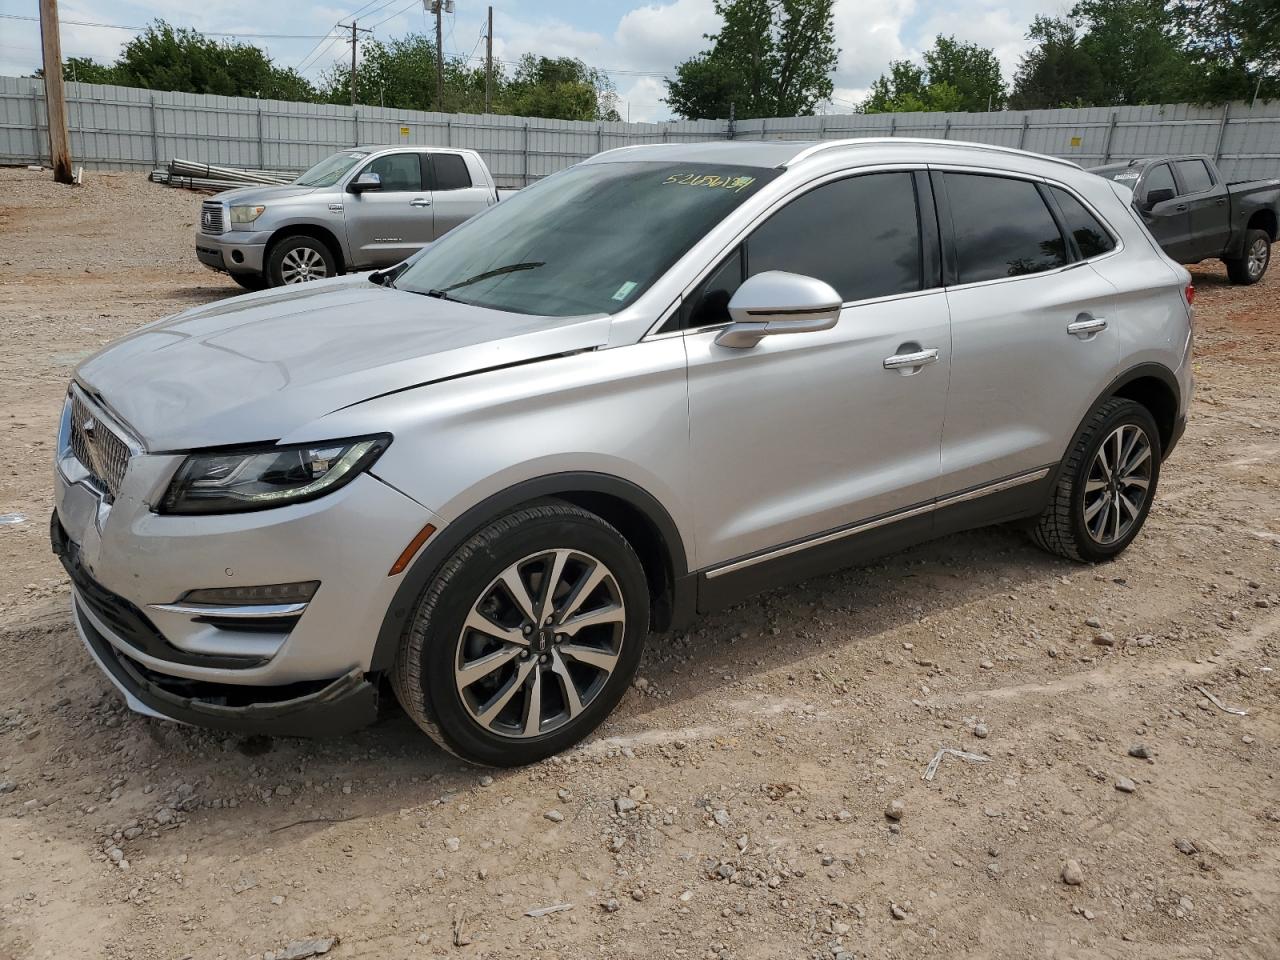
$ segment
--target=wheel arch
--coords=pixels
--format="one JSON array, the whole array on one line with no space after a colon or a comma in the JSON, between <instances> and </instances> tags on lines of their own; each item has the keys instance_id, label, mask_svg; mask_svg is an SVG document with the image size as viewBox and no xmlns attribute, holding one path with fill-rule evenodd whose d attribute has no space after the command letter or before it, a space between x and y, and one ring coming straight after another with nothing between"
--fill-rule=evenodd
<instances>
[{"instance_id":1,"label":"wheel arch","mask_svg":"<svg viewBox=\"0 0 1280 960\"><path fill-rule=\"evenodd\" d=\"M542 500L559 499L594 513L619 530L640 557L650 588L652 626L657 632L673 628L693 617L696 579L688 573L684 540L669 513L653 495L632 482L601 473L567 472L526 480L480 501L434 535L405 573L379 628L370 668L377 673L391 668L404 630L421 595L448 557L478 530L507 512Z\"/></svg>"},{"instance_id":2,"label":"wheel arch","mask_svg":"<svg viewBox=\"0 0 1280 960\"><path fill-rule=\"evenodd\" d=\"M345 272L347 268L346 259L341 242L337 235L327 227L319 224L302 222L283 225L277 228L270 236L265 247L263 256L264 272L268 269L271 255L278 243L286 237L294 235L302 235L310 237L323 243L333 256L338 274Z\"/></svg>"},{"instance_id":3,"label":"wheel arch","mask_svg":"<svg viewBox=\"0 0 1280 960\"><path fill-rule=\"evenodd\" d=\"M1119 397L1132 400L1147 408L1156 422L1160 435L1162 457L1167 457L1177 440L1177 424L1181 398L1181 390L1174 373L1165 366L1155 363L1146 363L1137 366L1124 373L1111 384L1097 402L1112 397Z\"/></svg>"},{"instance_id":4,"label":"wheel arch","mask_svg":"<svg viewBox=\"0 0 1280 960\"><path fill-rule=\"evenodd\" d=\"M1277 215L1275 210L1268 208L1264 208L1256 211L1251 215L1247 224L1247 229L1259 229L1265 231L1273 243L1277 240L1280 226L1277 221Z\"/></svg>"}]
</instances>

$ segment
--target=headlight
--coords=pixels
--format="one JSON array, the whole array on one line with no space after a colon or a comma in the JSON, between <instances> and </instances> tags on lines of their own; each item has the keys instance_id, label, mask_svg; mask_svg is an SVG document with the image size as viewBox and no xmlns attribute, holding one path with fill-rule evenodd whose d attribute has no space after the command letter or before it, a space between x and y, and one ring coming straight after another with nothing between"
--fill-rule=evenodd
<instances>
[{"instance_id":1,"label":"headlight","mask_svg":"<svg viewBox=\"0 0 1280 960\"><path fill-rule=\"evenodd\" d=\"M281 506L313 499L334 491L371 466L391 442L391 437L381 436L287 446L264 446L190 454L180 467L171 483L161 506L161 512L173 514L200 514L242 512Z\"/></svg>"},{"instance_id":2,"label":"headlight","mask_svg":"<svg viewBox=\"0 0 1280 960\"><path fill-rule=\"evenodd\" d=\"M243 206L230 206L231 223L234 225L245 225L252 224L266 209L266 205Z\"/></svg>"}]
</instances>

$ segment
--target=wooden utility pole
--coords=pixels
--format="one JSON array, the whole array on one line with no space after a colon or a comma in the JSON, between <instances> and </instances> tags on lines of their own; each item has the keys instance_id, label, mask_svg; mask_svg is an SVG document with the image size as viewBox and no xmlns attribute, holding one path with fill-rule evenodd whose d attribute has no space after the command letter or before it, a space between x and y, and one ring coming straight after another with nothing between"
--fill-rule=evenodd
<instances>
[{"instance_id":1,"label":"wooden utility pole","mask_svg":"<svg viewBox=\"0 0 1280 960\"><path fill-rule=\"evenodd\" d=\"M56 183L73 184L72 163L69 142L57 6L56 0L40 0L40 17L42 44L44 84L51 162Z\"/></svg>"},{"instance_id":2,"label":"wooden utility pole","mask_svg":"<svg viewBox=\"0 0 1280 960\"><path fill-rule=\"evenodd\" d=\"M436 108L437 112L444 112L443 57L442 40L442 15L444 7L444 0L433 0L433 8L436 19L435 27L436 39L436 71L437 77Z\"/></svg>"},{"instance_id":3,"label":"wooden utility pole","mask_svg":"<svg viewBox=\"0 0 1280 960\"><path fill-rule=\"evenodd\" d=\"M358 32L372 32L372 29L358 28L357 23L354 19L350 27L352 38L348 41L351 45L351 68L349 80L351 106L357 106L357 58ZM339 29L347 29L346 25L338 24Z\"/></svg>"},{"instance_id":4,"label":"wooden utility pole","mask_svg":"<svg viewBox=\"0 0 1280 960\"><path fill-rule=\"evenodd\" d=\"M493 61L493 8L490 4L488 8L488 24L486 34L486 75L485 98L485 113L492 113Z\"/></svg>"}]
</instances>

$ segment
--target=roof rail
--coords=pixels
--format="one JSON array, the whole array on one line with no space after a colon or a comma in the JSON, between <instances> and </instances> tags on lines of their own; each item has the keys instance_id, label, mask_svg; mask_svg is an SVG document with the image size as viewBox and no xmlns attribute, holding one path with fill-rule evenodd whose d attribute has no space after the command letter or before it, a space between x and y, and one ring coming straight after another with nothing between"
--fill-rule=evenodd
<instances>
[{"instance_id":1,"label":"roof rail","mask_svg":"<svg viewBox=\"0 0 1280 960\"><path fill-rule=\"evenodd\" d=\"M947 139L898 137L870 137L866 138L849 138L827 141L813 145L801 151L780 167L785 167L810 157L825 150L864 144L898 144L907 143L954 147L1031 157L1064 165L1076 169L1080 169L1079 164L1069 160L1010 147Z\"/></svg>"}]
</instances>

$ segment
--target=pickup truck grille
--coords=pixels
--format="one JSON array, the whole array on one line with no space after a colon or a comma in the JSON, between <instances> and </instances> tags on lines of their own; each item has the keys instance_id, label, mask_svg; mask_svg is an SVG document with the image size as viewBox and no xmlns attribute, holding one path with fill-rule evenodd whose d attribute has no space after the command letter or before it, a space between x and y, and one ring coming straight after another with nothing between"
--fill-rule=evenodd
<instances>
[{"instance_id":1,"label":"pickup truck grille","mask_svg":"<svg viewBox=\"0 0 1280 960\"><path fill-rule=\"evenodd\" d=\"M204 201L201 210L201 232L208 234L221 234L225 231L224 208L220 201Z\"/></svg>"},{"instance_id":2,"label":"pickup truck grille","mask_svg":"<svg viewBox=\"0 0 1280 960\"><path fill-rule=\"evenodd\" d=\"M129 446L73 391L72 396L71 429L70 445L72 453L110 500L114 500L122 486L130 455Z\"/></svg>"}]
</instances>

